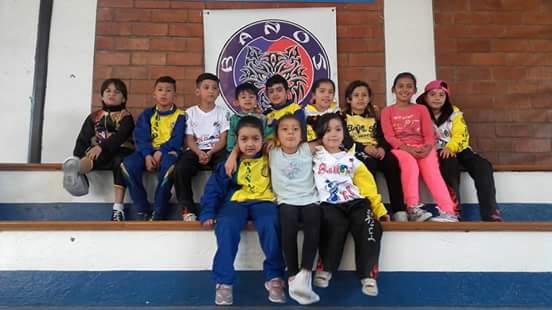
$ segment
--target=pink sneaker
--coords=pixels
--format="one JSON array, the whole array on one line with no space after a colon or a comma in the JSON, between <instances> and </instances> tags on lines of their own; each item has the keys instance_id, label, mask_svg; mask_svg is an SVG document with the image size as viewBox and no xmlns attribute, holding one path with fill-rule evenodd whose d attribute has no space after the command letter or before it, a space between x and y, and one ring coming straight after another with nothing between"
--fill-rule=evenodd
<instances>
[{"instance_id":1,"label":"pink sneaker","mask_svg":"<svg viewBox=\"0 0 552 310\"><path fill-rule=\"evenodd\" d=\"M285 282L280 278L274 278L269 281L265 282L265 287L269 294L268 298L270 302L277 303L285 303L286 301L286 295L284 291Z\"/></svg>"}]
</instances>

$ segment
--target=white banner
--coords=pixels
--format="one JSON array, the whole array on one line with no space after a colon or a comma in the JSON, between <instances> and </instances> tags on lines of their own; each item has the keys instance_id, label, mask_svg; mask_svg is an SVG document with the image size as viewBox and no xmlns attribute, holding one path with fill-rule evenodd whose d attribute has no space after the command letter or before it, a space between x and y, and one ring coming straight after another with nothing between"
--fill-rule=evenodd
<instances>
[{"instance_id":1,"label":"white banner","mask_svg":"<svg viewBox=\"0 0 552 310\"><path fill-rule=\"evenodd\" d=\"M235 87L243 82L252 82L259 90L259 101L262 108L266 109L269 103L264 91L265 81L275 74L280 74L288 81L293 101L304 105L308 102L313 82L322 78L331 78L337 84L336 16L334 8L299 8L295 9L233 10L204 10L204 35L205 71L215 73L221 80L221 95L217 100L217 104L225 106L238 113L240 108L234 105Z\"/></svg>"}]
</instances>

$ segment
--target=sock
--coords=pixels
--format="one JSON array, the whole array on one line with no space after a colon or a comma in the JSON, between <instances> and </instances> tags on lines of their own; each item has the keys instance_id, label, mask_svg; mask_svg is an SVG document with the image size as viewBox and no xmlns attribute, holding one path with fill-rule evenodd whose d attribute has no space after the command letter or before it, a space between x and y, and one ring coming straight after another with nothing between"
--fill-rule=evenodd
<instances>
[{"instance_id":1,"label":"sock","mask_svg":"<svg viewBox=\"0 0 552 310\"><path fill-rule=\"evenodd\" d=\"M121 203L114 203L113 208L113 210L115 210L123 212L124 210L124 205Z\"/></svg>"}]
</instances>

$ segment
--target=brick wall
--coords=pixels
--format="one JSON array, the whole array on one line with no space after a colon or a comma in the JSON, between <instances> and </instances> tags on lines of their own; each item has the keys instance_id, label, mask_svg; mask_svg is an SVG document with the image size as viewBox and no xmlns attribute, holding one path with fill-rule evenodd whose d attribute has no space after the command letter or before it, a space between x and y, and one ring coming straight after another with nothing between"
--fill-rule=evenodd
<instances>
[{"instance_id":1,"label":"brick wall","mask_svg":"<svg viewBox=\"0 0 552 310\"><path fill-rule=\"evenodd\" d=\"M449 81L454 103L464 110L471 134L473 147L495 163L502 164L552 164L551 148L552 126L552 0L434 0L434 8L437 70L439 78Z\"/></svg>"},{"instance_id":2,"label":"brick wall","mask_svg":"<svg viewBox=\"0 0 552 310\"><path fill-rule=\"evenodd\" d=\"M378 0L371 4L344 4L258 3L206 3L194 1L98 0L95 52L93 108L100 106L99 86L104 79L114 77L123 79L129 88L130 95L128 106L135 116L146 107L152 105L151 96L154 80L161 75L170 75L177 79L178 105L185 107L198 103L193 93L195 77L204 69L202 9L281 8L320 6L337 6L337 37L339 89L343 92L347 84L354 79L365 79L374 89L377 102L384 106L385 77L384 56L383 0Z\"/></svg>"}]
</instances>

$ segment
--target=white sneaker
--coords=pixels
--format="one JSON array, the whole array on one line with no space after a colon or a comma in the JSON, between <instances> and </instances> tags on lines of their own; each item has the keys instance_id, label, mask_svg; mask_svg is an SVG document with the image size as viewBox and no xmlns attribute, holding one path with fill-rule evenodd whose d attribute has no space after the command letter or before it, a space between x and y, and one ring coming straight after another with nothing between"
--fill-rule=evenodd
<instances>
[{"instance_id":1,"label":"white sneaker","mask_svg":"<svg viewBox=\"0 0 552 310\"><path fill-rule=\"evenodd\" d=\"M392 217L393 221L398 222L408 222L408 216L406 211L397 211L399 212L395 212Z\"/></svg>"},{"instance_id":2,"label":"white sneaker","mask_svg":"<svg viewBox=\"0 0 552 310\"><path fill-rule=\"evenodd\" d=\"M376 280L371 278L365 278L361 280L362 288L362 292L366 295L370 296L374 296L374 297L378 295L378 288Z\"/></svg>"},{"instance_id":3,"label":"white sneaker","mask_svg":"<svg viewBox=\"0 0 552 310\"><path fill-rule=\"evenodd\" d=\"M408 217L409 221L421 222L426 221L432 217L432 213L424 210L421 208L424 204L418 204L408 208Z\"/></svg>"},{"instance_id":4,"label":"white sneaker","mask_svg":"<svg viewBox=\"0 0 552 310\"><path fill-rule=\"evenodd\" d=\"M312 290L312 286L311 282L312 278L312 272L304 269L302 269L292 280L288 281L289 290L289 294L292 299L296 300L299 304L303 305L307 305L315 303L319 301L320 299L319 295Z\"/></svg>"},{"instance_id":5,"label":"white sneaker","mask_svg":"<svg viewBox=\"0 0 552 310\"><path fill-rule=\"evenodd\" d=\"M88 194L89 186L88 180L85 175L79 173L80 169L80 159L76 157L69 157L63 164L63 186L71 195L76 196L82 196Z\"/></svg>"},{"instance_id":6,"label":"white sneaker","mask_svg":"<svg viewBox=\"0 0 552 310\"><path fill-rule=\"evenodd\" d=\"M322 288L325 288L329 286L329 281L330 281L332 277L332 273L331 272L321 271L316 271L315 273L314 280L313 282L315 286Z\"/></svg>"},{"instance_id":7,"label":"white sneaker","mask_svg":"<svg viewBox=\"0 0 552 310\"><path fill-rule=\"evenodd\" d=\"M443 212L439 207L437 207L435 208L439 211L439 215L437 216L432 217L429 221L436 222L457 222L459 221L457 216L455 215Z\"/></svg>"},{"instance_id":8,"label":"white sneaker","mask_svg":"<svg viewBox=\"0 0 552 310\"><path fill-rule=\"evenodd\" d=\"M197 221L197 216L193 213L185 213L187 214L183 214L183 221L186 222L192 222Z\"/></svg>"}]
</instances>

